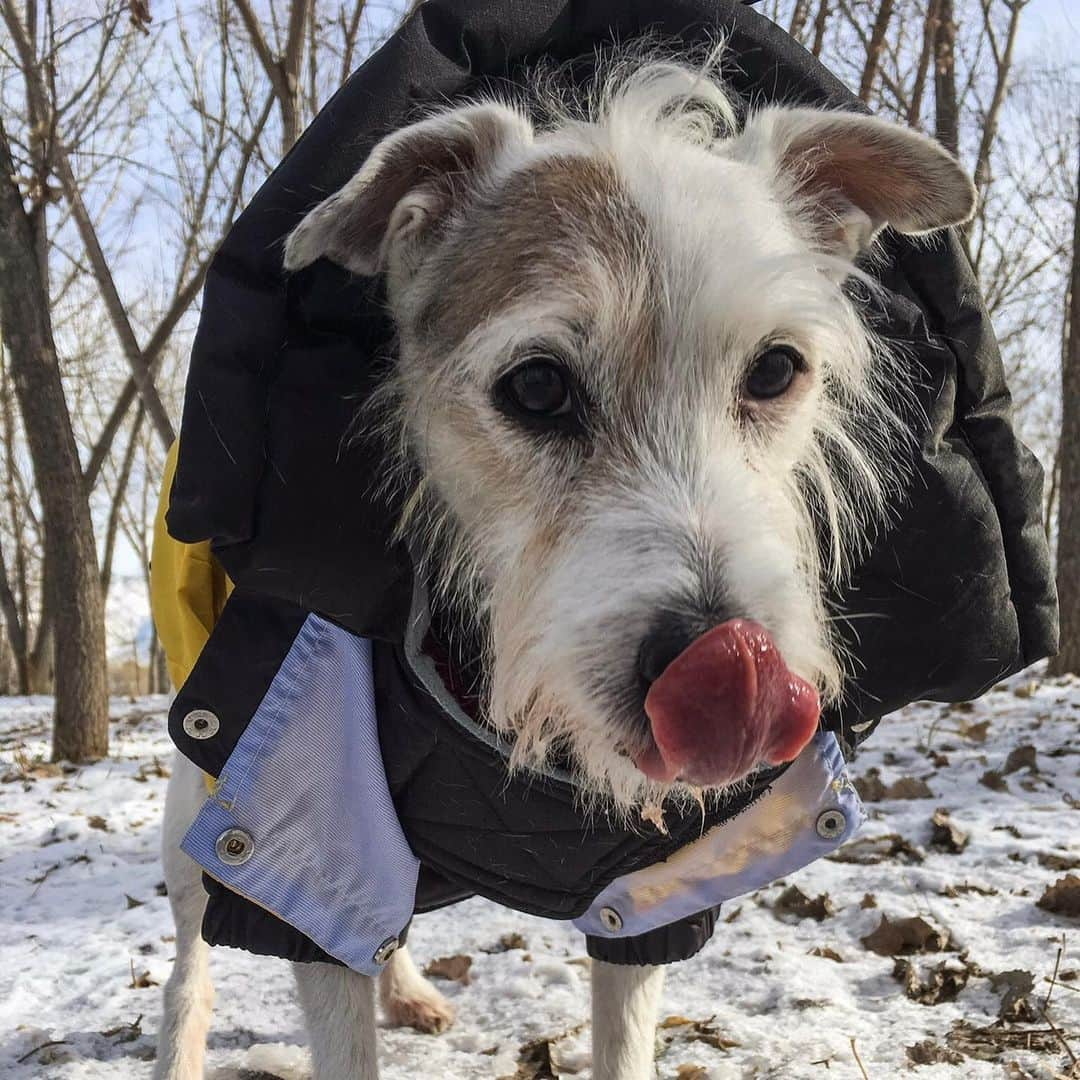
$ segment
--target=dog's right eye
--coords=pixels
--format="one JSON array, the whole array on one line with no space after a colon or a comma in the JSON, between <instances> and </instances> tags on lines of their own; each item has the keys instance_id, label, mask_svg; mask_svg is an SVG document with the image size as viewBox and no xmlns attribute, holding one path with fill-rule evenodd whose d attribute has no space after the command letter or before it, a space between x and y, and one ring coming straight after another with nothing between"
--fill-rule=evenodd
<instances>
[{"instance_id":1,"label":"dog's right eye","mask_svg":"<svg viewBox=\"0 0 1080 1080\"><path fill-rule=\"evenodd\" d=\"M576 430L581 427L581 398L574 378L564 365L550 357L535 357L521 363L500 379L495 388L495 403L504 413L529 426L551 429Z\"/></svg>"},{"instance_id":2,"label":"dog's right eye","mask_svg":"<svg viewBox=\"0 0 1080 1080\"><path fill-rule=\"evenodd\" d=\"M559 366L549 361L531 361L521 365L509 374L506 388L513 403L523 411L535 416L555 416L567 414L572 406L570 390L566 372Z\"/></svg>"},{"instance_id":3,"label":"dog's right eye","mask_svg":"<svg viewBox=\"0 0 1080 1080\"><path fill-rule=\"evenodd\" d=\"M745 392L751 399L764 400L778 397L784 393L792 383L798 371L804 367L804 362L799 353L789 346L775 346L767 349L755 359L746 377Z\"/></svg>"}]
</instances>

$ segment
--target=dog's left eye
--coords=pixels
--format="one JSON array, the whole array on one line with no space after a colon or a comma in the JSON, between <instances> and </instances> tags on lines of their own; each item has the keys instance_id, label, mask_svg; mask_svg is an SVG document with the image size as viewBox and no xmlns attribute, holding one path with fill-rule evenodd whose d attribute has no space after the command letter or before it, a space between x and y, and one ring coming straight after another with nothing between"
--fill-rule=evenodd
<instances>
[{"instance_id":1,"label":"dog's left eye","mask_svg":"<svg viewBox=\"0 0 1080 1080\"><path fill-rule=\"evenodd\" d=\"M751 366L746 379L745 388L747 396L759 400L763 400L777 397L784 393L792 383L796 373L804 364L802 357L796 350L787 346L775 346L767 349L756 358Z\"/></svg>"},{"instance_id":2,"label":"dog's left eye","mask_svg":"<svg viewBox=\"0 0 1080 1080\"><path fill-rule=\"evenodd\" d=\"M504 400L521 414L529 418L538 419L570 416L574 406L571 375L559 364L549 359L534 359L523 363L509 373L501 380L499 389Z\"/></svg>"}]
</instances>

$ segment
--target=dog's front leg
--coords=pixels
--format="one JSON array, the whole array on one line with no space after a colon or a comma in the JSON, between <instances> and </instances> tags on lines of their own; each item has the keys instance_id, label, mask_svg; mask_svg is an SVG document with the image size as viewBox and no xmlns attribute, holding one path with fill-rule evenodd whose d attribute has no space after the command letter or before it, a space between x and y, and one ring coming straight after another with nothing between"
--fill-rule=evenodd
<instances>
[{"instance_id":1,"label":"dog's front leg","mask_svg":"<svg viewBox=\"0 0 1080 1080\"><path fill-rule=\"evenodd\" d=\"M595 961L592 965L592 1036L593 1080L648 1080L653 1074L656 1023L664 977L663 967L616 965Z\"/></svg>"},{"instance_id":2,"label":"dog's front leg","mask_svg":"<svg viewBox=\"0 0 1080 1080\"><path fill-rule=\"evenodd\" d=\"M312 1062L312 1080L378 1080L375 1009L374 1004L374 980L343 967L319 963L293 964L308 1031Z\"/></svg>"}]
</instances>

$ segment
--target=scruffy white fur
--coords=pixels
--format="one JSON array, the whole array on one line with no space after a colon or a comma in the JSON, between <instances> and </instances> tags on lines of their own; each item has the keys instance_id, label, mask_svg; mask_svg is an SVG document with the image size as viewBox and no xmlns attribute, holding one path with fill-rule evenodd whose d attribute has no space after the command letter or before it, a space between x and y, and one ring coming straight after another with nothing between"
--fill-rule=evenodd
<instances>
[{"instance_id":1,"label":"scruffy white fur","mask_svg":"<svg viewBox=\"0 0 1080 1080\"><path fill-rule=\"evenodd\" d=\"M825 599L872 537L903 484L907 435L897 413L907 394L899 366L869 331L855 293L874 289L854 265L883 227L921 234L967 219L974 205L972 183L935 142L881 121L853 114L770 107L742 123L714 70L664 62L614 64L584 101L539 91L528 105L490 101L444 110L386 138L352 180L309 214L287 240L285 263L293 271L326 256L361 275L383 274L399 340L393 370L360 421L362 438L375 429L395 449L386 489L402 506L400 526L449 621L478 638L485 655L484 720L514 737L514 766L536 767L555 750L568 755L586 793L629 814L645 804L723 796L645 780L632 761L650 737L642 713L637 657L659 613L673 611L704 629L737 614L768 629L789 667L833 699L846 671ZM197 872L171 849L198 806L198 784L180 764L170 794L165 864L178 925L178 963L168 987L157 1078L198 1076L209 1010ZM318 1080L376 1077L373 1000L369 981L346 970L298 967ZM651 1074L652 1035L662 978L658 971L594 964L594 1080L642 1080ZM557 356L584 388L589 420L572 438L523 426L497 404L499 381L524 358ZM451 1019L444 1003L400 952L381 983L391 1021L439 1031ZM747 372L764 349L778 344L797 350L803 362L788 392L764 401L747 395Z\"/></svg>"}]
</instances>

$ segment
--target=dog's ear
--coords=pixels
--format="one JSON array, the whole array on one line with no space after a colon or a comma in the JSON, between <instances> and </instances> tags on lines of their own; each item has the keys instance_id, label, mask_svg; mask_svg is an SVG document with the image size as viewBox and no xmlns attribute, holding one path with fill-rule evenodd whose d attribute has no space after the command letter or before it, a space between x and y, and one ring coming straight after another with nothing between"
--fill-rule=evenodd
<instances>
[{"instance_id":1,"label":"dog's ear","mask_svg":"<svg viewBox=\"0 0 1080 1080\"><path fill-rule=\"evenodd\" d=\"M437 224L496 163L508 149L530 143L533 129L523 117L506 106L492 103L462 107L405 127L379 142L358 172L340 190L312 209L286 239L284 263L286 270L297 270L324 256L357 274L370 275L411 263Z\"/></svg>"},{"instance_id":2,"label":"dog's ear","mask_svg":"<svg viewBox=\"0 0 1080 1080\"><path fill-rule=\"evenodd\" d=\"M877 233L887 225L904 234L924 234L970 220L977 203L976 188L957 160L935 140L892 122L859 114L808 109L768 108L753 115L731 148L735 157L774 169L788 191L796 193L801 213L809 217L824 248L833 254L852 258L870 246Z\"/></svg>"}]
</instances>

